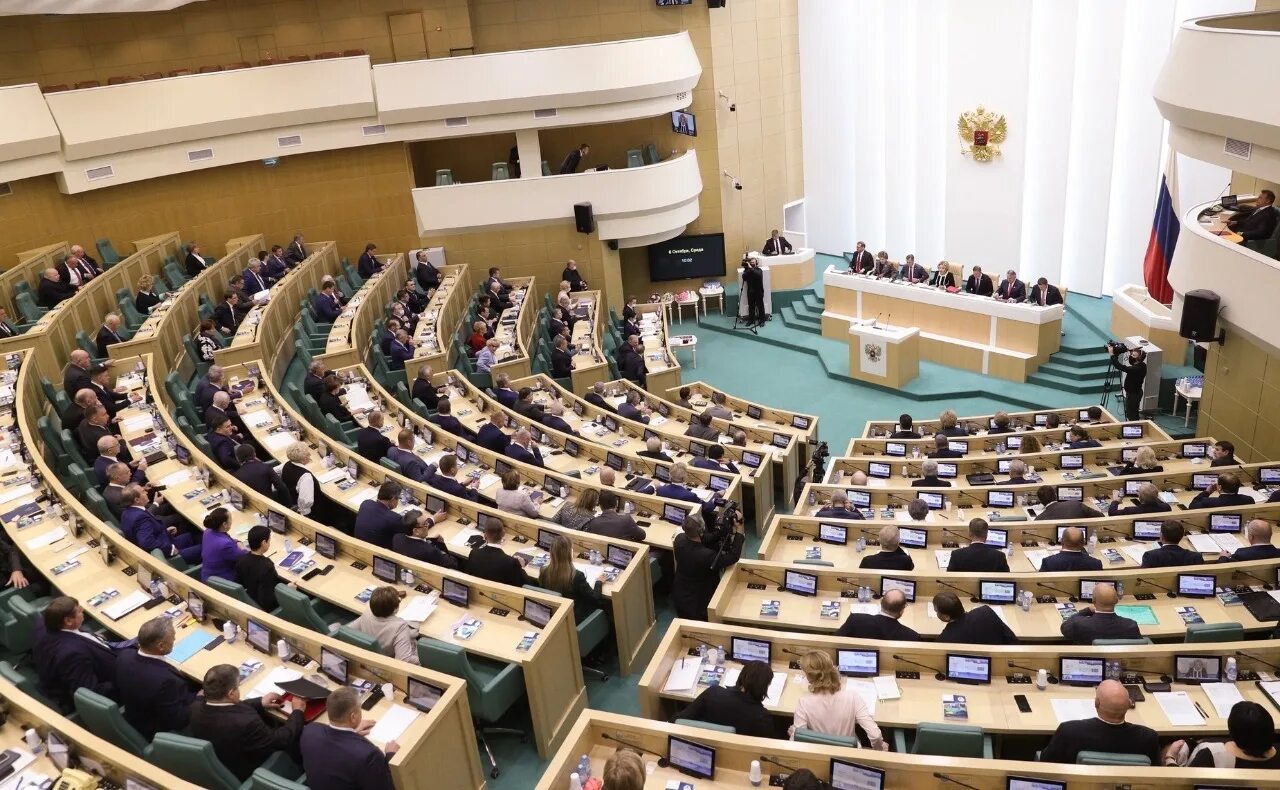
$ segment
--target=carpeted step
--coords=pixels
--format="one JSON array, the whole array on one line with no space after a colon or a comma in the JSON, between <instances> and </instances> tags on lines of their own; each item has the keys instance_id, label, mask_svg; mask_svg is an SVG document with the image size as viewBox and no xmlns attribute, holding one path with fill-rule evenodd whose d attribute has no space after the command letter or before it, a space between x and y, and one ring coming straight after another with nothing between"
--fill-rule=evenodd
<instances>
[{"instance_id":1,"label":"carpeted step","mask_svg":"<svg viewBox=\"0 0 1280 790\"><path fill-rule=\"evenodd\" d=\"M812 310L820 313L825 310L825 299L810 291L804 294L801 301Z\"/></svg>"},{"instance_id":2,"label":"carpeted step","mask_svg":"<svg viewBox=\"0 0 1280 790\"><path fill-rule=\"evenodd\" d=\"M1100 381L1105 379L1110 368L1108 362L1077 361L1073 359L1060 359L1055 355L1040 367L1039 371L1067 377L1078 377L1084 379L1091 379L1096 378Z\"/></svg>"},{"instance_id":3,"label":"carpeted step","mask_svg":"<svg viewBox=\"0 0 1280 790\"><path fill-rule=\"evenodd\" d=\"M1028 376L1027 382L1063 391L1085 394L1100 393L1104 390L1104 380L1083 380L1073 375L1047 372L1042 369Z\"/></svg>"},{"instance_id":4,"label":"carpeted step","mask_svg":"<svg viewBox=\"0 0 1280 790\"><path fill-rule=\"evenodd\" d=\"M821 335L821 321L820 317L815 318L808 315L800 315L791 305L782 308L780 313L783 324L791 328L814 334Z\"/></svg>"}]
</instances>

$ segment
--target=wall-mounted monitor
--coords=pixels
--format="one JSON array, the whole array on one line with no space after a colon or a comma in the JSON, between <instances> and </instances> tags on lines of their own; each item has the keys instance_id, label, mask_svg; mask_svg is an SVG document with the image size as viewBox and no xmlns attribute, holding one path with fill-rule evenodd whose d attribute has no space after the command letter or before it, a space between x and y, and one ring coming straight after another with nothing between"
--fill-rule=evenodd
<instances>
[{"instance_id":1,"label":"wall-mounted monitor","mask_svg":"<svg viewBox=\"0 0 1280 790\"><path fill-rule=\"evenodd\" d=\"M692 113L682 110L676 110L671 113L672 128L673 132L693 137L697 137L697 129L696 116Z\"/></svg>"},{"instance_id":2,"label":"wall-mounted monitor","mask_svg":"<svg viewBox=\"0 0 1280 790\"><path fill-rule=\"evenodd\" d=\"M651 282L712 277L723 277L726 273L724 233L680 236L660 243L649 245L648 250Z\"/></svg>"}]
</instances>

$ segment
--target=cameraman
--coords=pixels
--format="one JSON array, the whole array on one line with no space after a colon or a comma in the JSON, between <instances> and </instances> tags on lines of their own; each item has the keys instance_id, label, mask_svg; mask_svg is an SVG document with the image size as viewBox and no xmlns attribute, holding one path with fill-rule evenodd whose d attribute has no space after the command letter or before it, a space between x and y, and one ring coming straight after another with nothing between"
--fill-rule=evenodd
<instances>
[{"instance_id":1,"label":"cameraman","mask_svg":"<svg viewBox=\"0 0 1280 790\"><path fill-rule=\"evenodd\" d=\"M763 272L759 265L758 259L749 255L743 258L743 283L746 294L748 309L747 321L748 325L761 325L765 323L764 293Z\"/></svg>"},{"instance_id":2,"label":"cameraman","mask_svg":"<svg viewBox=\"0 0 1280 790\"><path fill-rule=\"evenodd\" d=\"M707 607L718 585L722 569L738 562L745 539L742 516L736 508L731 508L732 516L728 510L723 514L721 527L715 530L707 530L701 515L696 509L688 515L682 525L682 533L675 538L673 545L675 571L671 594L677 617L702 621L707 620ZM732 519L732 532L728 534L722 522L726 519Z\"/></svg>"},{"instance_id":3,"label":"cameraman","mask_svg":"<svg viewBox=\"0 0 1280 790\"><path fill-rule=\"evenodd\" d=\"M1145 351L1138 347L1126 350L1124 343L1108 342L1107 348L1112 357L1112 364L1123 373L1122 388L1124 395L1126 421L1135 421L1139 419L1147 370Z\"/></svg>"}]
</instances>

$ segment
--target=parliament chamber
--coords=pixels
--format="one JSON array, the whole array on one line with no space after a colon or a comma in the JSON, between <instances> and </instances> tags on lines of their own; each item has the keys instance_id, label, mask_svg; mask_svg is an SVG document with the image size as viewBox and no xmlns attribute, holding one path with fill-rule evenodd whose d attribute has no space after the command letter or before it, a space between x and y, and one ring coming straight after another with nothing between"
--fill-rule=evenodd
<instances>
[{"instance_id":1,"label":"parliament chamber","mask_svg":"<svg viewBox=\"0 0 1280 790\"><path fill-rule=\"evenodd\" d=\"M0 385L0 735L0 788L705 790L709 788L1055 790L1122 787L1261 788L1280 765L1280 423L1280 333L1274 320L1280 123L1256 103L1217 91L1200 66L1234 57L1263 74L1277 53L1280 12L1270 0L1189 8L1168 0L1123 9L981 0L974 6L787 0L393 0L381 3L91 0L52 15L36 0L16 0L0 35ZM892 47L940 51L945 80L918 65L886 70ZM974 46L1007 61L978 76L966 58ZM1059 104L1075 115L1068 131L1051 131Z\"/></svg>"}]
</instances>

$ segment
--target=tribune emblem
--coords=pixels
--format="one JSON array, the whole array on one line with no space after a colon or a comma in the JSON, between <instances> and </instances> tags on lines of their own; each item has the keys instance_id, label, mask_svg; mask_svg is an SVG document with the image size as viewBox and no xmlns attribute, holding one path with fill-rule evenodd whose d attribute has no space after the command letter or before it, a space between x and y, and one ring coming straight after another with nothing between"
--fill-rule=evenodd
<instances>
[{"instance_id":1,"label":"tribune emblem","mask_svg":"<svg viewBox=\"0 0 1280 790\"><path fill-rule=\"evenodd\" d=\"M882 345L871 343L864 344L864 352L871 363L878 363L884 351Z\"/></svg>"},{"instance_id":2,"label":"tribune emblem","mask_svg":"<svg viewBox=\"0 0 1280 790\"><path fill-rule=\"evenodd\" d=\"M1005 116L988 111L980 104L975 111L961 113L957 122L957 130L962 142L962 155L971 156L975 161L982 162L990 161L1001 154L1000 145L1007 138L1007 125Z\"/></svg>"}]
</instances>

